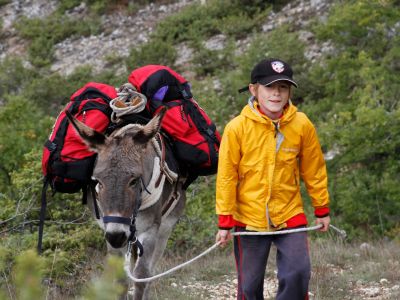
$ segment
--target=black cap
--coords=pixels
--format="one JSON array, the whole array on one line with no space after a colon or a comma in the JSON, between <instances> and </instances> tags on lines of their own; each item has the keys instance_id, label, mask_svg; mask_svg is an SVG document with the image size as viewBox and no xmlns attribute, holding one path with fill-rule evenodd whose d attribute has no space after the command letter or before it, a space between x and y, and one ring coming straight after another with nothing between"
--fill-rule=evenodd
<instances>
[{"instance_id":1,"label":"black cap","mask_svg":"<svg viewBox=\"0 0 400 300\"><path fill-rule=\"evenodd\" d=\"M256 65L253 69L251 73L251 83L253 84L258 83L264 85L268 85L274 82L279 81L287 81L291 84L297 87L297 83L293 80L292 75L293 77L293 72L290 66L285 62L279 59L275 59L271 58L272 59L267 59L263 60ZM248 86L239 90L240 93L248 90Z\"/></svg>"}]
</instances>

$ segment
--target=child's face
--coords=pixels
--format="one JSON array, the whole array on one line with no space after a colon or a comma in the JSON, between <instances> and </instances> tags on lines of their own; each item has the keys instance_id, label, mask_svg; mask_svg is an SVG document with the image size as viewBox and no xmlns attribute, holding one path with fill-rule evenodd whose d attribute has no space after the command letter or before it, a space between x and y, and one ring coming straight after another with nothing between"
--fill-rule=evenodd
<instances>
[{"instance_id":1,"label":"child's face","mask_svg":"<svg viewBox=\"0 0 400 300\"><path fill-rule=\"evenodd\" d=\"M283 111L284 106L287 104L290 97L290 84L285 81L278 81L266 86L259 84L250 84L250 91L253 96L257 99L260 106L261 111L270 118L275 119L279 118Z\"/></svg>"}]
</instances>

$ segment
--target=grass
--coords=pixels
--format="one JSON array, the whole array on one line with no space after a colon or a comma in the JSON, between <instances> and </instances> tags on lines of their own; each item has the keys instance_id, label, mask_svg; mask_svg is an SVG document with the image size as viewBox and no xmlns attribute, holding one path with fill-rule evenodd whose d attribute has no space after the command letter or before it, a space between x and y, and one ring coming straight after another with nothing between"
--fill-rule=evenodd
<instances>
[{"instance_id":1,"label":"grass","mask_svg":"<svg viewBox=\"0 0 400 300\"><path fill-rule=\"evenodd\" d=\"M347 243L332 237L325 239L311 239L310 247L312 262L312 275L310 283L310 299L320 300L339 299L400 299L400 275L398 271L400 266L400 259L399 242L377 241L368 243L367 248L360 247L361 243ZM236 272L232 248L218 249L207 256L176 272L153 283L151 289L151 299L171 299L175 300L198 299L235 299L236 289ZM266 273L266 283L264 295L267 299L274 299L276 290L275 259L276 250L272 247ZM191 258L191 257L169 258L161 262L159 266L159 272L169 269Z\"/></svg>"}]
</instances>

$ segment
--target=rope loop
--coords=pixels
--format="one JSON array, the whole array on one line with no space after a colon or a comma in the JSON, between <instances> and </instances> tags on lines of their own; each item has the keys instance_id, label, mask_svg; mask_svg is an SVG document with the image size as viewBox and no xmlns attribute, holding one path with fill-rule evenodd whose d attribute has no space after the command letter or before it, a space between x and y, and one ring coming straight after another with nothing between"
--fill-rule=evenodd
<instances>
[{"instance_id":1,"label":"rope loop","mask_svg":"<svg viewBox=\"0 0 400 300\"><path fill-rule=\"evenodd\" d=\"M115 123L119 123L122 116L137 113L139 113L144 110L145 106L146 106L147 100L146 96L138 92L133 85L129 83L124 83L126 84L121 85L117 93L118 96L110 101L110 106L113 111L111 117L111 121Z\"/></svg>"}]
</instances>

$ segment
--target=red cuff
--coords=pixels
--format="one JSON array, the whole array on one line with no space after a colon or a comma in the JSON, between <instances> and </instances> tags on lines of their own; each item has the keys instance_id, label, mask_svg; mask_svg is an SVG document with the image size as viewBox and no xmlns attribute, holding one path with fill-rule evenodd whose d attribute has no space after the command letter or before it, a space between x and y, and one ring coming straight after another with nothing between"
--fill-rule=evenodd
<instances>
[{"instance_id":1,"label":"red cuff","mask_svg":"<svg viewBox=\"0 0 400 300\"><path fill-rule=\"evenodd\" d=\"M319 208L315 208L315 209L314 213L317 218L320 218L325 217L329 215L330 211L329 207L323 207Z\"/></svg>"},{"instance_id":2,"label":"red cuff","mask_svg":"<svg viewBox=\"0 0 400 300\"><path fill-rule=\"evenodd\" d=\"M304 226L308 224L306 216L304 213L299 213L301 214L296 215L288 220L287 219L286 224L287 228L293 228L301 226Z\"/></svg>"},{"instance_id":3,"label":"red cuff","mask_svg":"<svg viewBox=\"0 0 400 300\"><path fill-rule=\"evenodd\" d=\"M233 219L232 215L219 215L218 223L218 227L221 229L229 229L233 228L235 224L235 220Z\"/></svg>"}]
</instances>

